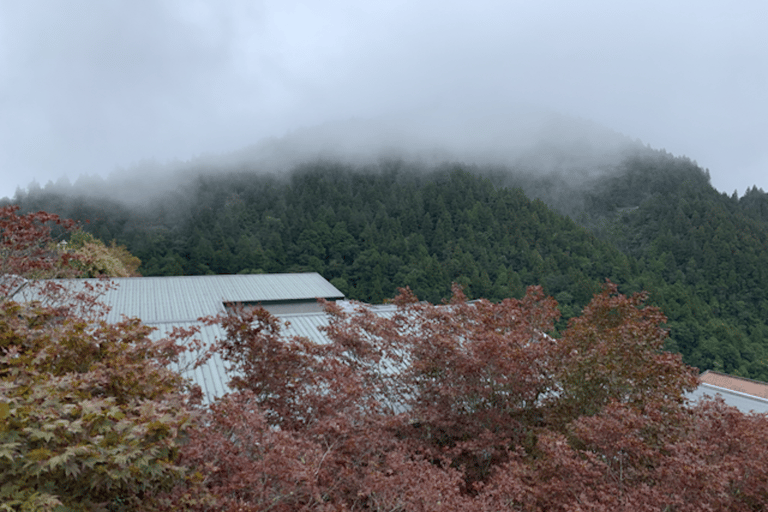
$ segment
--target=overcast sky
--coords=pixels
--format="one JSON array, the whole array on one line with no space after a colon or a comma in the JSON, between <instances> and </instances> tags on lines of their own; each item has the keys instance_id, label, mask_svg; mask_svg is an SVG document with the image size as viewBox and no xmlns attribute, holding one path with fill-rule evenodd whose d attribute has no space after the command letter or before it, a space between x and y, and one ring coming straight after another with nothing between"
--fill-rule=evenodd
<instances>
[{"instance_id":1,"label":"overcast sky","mask_svg":"<svg viewBox=\"0 0 768 512\"><path fill-rule=\"evenodd\" d=\"M672 153L687 156L710 170L714 187L729 193L755 185L768 190L768 4L765 0L673 0L399 1L328 0L323 2L274 1L0 0L0 196L12 196L17 186L25 187L34 179L41 185L65 175L73 182L81 174L106 174L150 158L161 162L235 150L268 137L280 137L294 130L329 122L438 111L446 115L472 108L503 114L509 106L526 105L587 119Z\"/></svg>"}]
</instances>

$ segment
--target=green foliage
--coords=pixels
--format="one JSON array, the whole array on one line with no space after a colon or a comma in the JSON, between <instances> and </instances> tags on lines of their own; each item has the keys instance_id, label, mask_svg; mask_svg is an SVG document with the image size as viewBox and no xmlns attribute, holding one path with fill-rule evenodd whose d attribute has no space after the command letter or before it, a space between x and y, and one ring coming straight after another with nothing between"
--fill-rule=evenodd
<instances>
[{"instance_id":1,"label":"green foliage","mask_svg":"<svg viewBox=\"0 0 768 512\"><path fill-rule=\"evenodd\" d=\"M715 368L728 373L768 380L768 340L765 336L768 318L762 305L768 298L768 226L765 216L766 194L754 186L740 199L717 193L708 183L708 176L689 160L660 156L628 160L622 169L603 184L605 188L592 191L593 200L587 223L603 239L612 243L637 260L638 283L649 291L651 301L660 306L669 318L671 348L682 353L686 361L703 369ZM612 203L599 202L598 198L618 198Z\"/></svg>"},{"instance_id":2,"label":"green foliage","mask_svg":"<svg viewBox=\"0 0 768 512\"><path fill-rule=\"evenodd\" d=\"M113 240L110 246L105 245L103 241L96 238L91 234L79 228L70 234L68 243L60 249L73 255L75 259L73 265L79 272L78 277L98 277L102 276L115 277L126 277L138 275L137 270L141 263L139 259L130 254L124 246L118 246Z\"/></svg>"},{"instance_id":3,"label":"green foliage","mask_svg":"<svg viewBox=\"0 0 768 512\"><path fill-rule=\"evenodd\" d=\"M121 503L132 508L151 508L144 500L163 490L169 490L184 474L184 469L176 465L177 441L191 417L182 401L180 376L164 368L164 364L175 352L173 346L150 342L147 329L134 321L113 325L94 323L69 316L61 318L58 311L7 301L0 312L0 394L3 398L0 417L0 473L4 482L0 495L11 511L41 506L40 500L59 503L69 510L107 509Z\"/></svg>"},{"instance_id":4,"label":"green foliage","mask_svg":"<svg viewBox=\"0 0 768 512\"><path fill-rule=\"evenodd\" d=\"M568 220L553 213L542 202L532 202L519 190L506 188L455 165L435 170L414 169L402 163L389 163L369 171L329 164L302 167L285 180L244 173L199 178L193 189L195 207L177 224L156 226L147 219L124 220L128 213L117 206L113 217L93 222L87 227L97 232L107 224L111 233L120 233L119 240L144 262L140 270L145 275L163 275L215 273L317 271L330 280L346 283L347 297L379 303L394 294L398 287L408 285L423 298L437 302L449 296L451 282L465 283L467 295L495 300L522 295L526 286L543 282L547 293L567 292L573 299L570 312L584 306L605 277L621 278L626 265L620 254ZM118 229L121 224L131 229Z\"/></svg>"},{"instance_id":5,"label":"green foliage","mask_svg":"<svg viewBox=\"0 0 768 512\"><path fill-rule=\"evenodd\" d=\"M9 293L0 304L0 498L2 510L155 510L159 493L170 490L187 476L186 469L176 464L179 442L192 418L186 403L181 377L166 367L181 351L172 339L156 342L149 339L150 329L133 319L110 325L99 318L100 307L94 296L101 287L86 286L84 291L70 291L61 282L25 280L40 275L69 275L82 262L52 245L44 222L60 220L43 212L29 216L19 216L6 208L2 224L2 245L5 249L5 268L21 272L12 281L23 280L25 290L34 290L35 301L15 302ZM92 242L89 235L83 236L81 249Z\"/></svg>"},{"instance_id":6,"label":"green foliage","mask_svg":"<svg viewBox=\"0 0 768 512\"><path fill-rule=\"evenodd\" d=\"M578 315L607 277L626 293L649 290L649 301L665 311L671 335L667 346L701 369L718 368L730 373L768 380L768 194L754 186L740 198L717 193L709 183L708 173L689 160L649 149L632 152L612 168L575 175L540 174L516 169L489 169L456 164L428 168L395 160L366 167L352 167L330 162L308 163L279 178L257 172L220 170L215 174L201 174L185 185L186 197L176 194L147 204L139 213L117 203L69 198L42 191L22 197L24 210L45 209L82 220L88 215L95 220L86 228L95 234L108 233L141 259L143 275L316 271L340 286L349 298L380 303L405 284L426 301L439 302L449 296L451 282L460 283L470 298L484 297L493 301L522 296L526 286L539 284L560 302L562 316L555 329L564 330L568 319Z\"/></svg>"}]
</instances>

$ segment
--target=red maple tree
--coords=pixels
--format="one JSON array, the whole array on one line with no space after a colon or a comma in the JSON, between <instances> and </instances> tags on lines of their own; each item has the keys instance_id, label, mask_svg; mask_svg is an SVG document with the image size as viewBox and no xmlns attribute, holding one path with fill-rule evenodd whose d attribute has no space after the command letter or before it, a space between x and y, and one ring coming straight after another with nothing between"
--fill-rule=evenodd
<instances>
[{"instance_id":1,"label":"red maple tree","mask_svg":"<svg viewBox=\"0 0 768 512\"><path fill-rule=\"evenodd\" d=\"M242 310L236 315L216 319L228 332L217 348L234 369L232 384L237 391L214 405L205 423L182 450L184 463L201 469L200 485L176 490L175 503L201 509L212 506L234 510L761 510L768 498L768 421L764 415L745 415L714 400L690 406L683 396L697 385L696 371L683 364L679 355L664 352L664 318L658 309L647 305L643 293L626 298L610 282L558 339L548 335L557 314L556 303L533 286L522 300L468 302L457 287L449 303L437 306L420 302L406 289L394 301L397 310L379 315L361 304L352 313L329 303L328 345L282 336L280 320L263 310Z\"/></svg>"},{"instance_id":2,"label":"red maple tree","mask_svg":"<svg viewBox=\"0 0 768 512\"><path fill-rule=\"evenodd\" d=\"M174 338L155 342L149 336L151 330L135 319L108 325L100 315L97 285L69 286L39 278L72 277L79 273L71 254L59 247L51 235L53 225L69 230L75 223L41 212L18 216L16 206L0 208L0 392L0 508L8 510L151 510L160 505L158 496L184 481L189 472L177 463L181 437L193 419L181 377L167 367L181 349Z\"/></svg>"},{"instance_id":3,"label":"red maple tree","mask_svg":"<svg viewBox=\"0 0 768 512\"><path fill-rule=\"evenodd\" d=\"M50 238L51 225L67 228L72 224L47 214L18 215L15 206L0 210L0 261L4 285L0 311L0 499L6 509L139 510L369 510L373 511L630 510L764 510L768 501L768 416L756 414L745 415L717 400L688 405L683 396L697 385L696 371L683 364L679 355L664 352L664 315L646 304L644 294L625 297L610 282L558 338L550 335L557 313L556 302L533 286L522 300L468 302L458 287L446 305L421 303L406 288L394 301L394 310L381 314L359 304L352 312L328 303L328 345L283 336L281 320L258 308L214 319L227 332L216 348L232 368L232 393L197 411L183 392L183 380L166 366L181 350L176 337L155 343L137 319L109 326L92 313L87 291L63 299L54 288L41 288L32 302L13 301L18 279L72 275L78 269Z\"/></svg>"}]
</instances>

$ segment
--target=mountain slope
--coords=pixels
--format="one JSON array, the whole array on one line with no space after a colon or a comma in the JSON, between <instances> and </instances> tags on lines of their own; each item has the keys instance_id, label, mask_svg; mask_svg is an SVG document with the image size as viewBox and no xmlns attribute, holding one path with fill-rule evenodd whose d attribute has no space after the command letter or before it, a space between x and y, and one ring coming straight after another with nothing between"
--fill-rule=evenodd
<instances>
[{"instance_id":1,"label":"mountain slope","mask_svg":"<svg viewBox=\"0 0 768 512\"><path fill-rule=\"evenodd\" d=\"M279 177L241 167L197 172L174 190L146 200L139 210L113 200L100 200L54 190L37 190L16 198L25 210L42 209L78 219L92 219L88 229L104 240L116 239L142 260L145 275L257 272L318 271L353 299L378 302L394 295L397 287L409 285L421 298L437 302L448 295L451 281L464 285L470 297L502 298L521 295L526 285L540 284L558 300L565 319L578 312L606 278L616 282L625 293L646 289L669 317L670 348L680 351L690 364L768 380L768 330L765 321L768 316L768 197L755 187L740 199L720 194L710 186L707 173L690 160L647 149L635 149L613 166L535 174L531 167L471 166L459 163L434 166L391 160L368 165L320 161L305 164Z\"/></svg>"}]
</instances>

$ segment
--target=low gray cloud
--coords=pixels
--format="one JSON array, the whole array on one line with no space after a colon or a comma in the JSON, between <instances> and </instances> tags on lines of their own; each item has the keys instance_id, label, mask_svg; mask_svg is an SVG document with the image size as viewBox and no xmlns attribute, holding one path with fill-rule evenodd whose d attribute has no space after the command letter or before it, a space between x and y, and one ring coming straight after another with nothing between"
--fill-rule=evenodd
<instances>
[{"instance_id":1,"label":"low gray cloud","mask_svg":"<svg viewBox=\"0 0 768 512\"><path fill-rule=\"evenodd\" d=\"M728 192L755 184L768 188L764 178L768 155L768 39L763 25L768 16L768 4L759 1L715 2L612 2L603 0L522 2L469 1L375 2L167 1L57 2L0 0L0 170L3 174L1 197L34 179L42 184L66 174L73 183L81 173L106 175L145 159L188 160L202 154L231 153L269 137L279 137L355 119L402 125L412 119L413 138L460 147L475 137L476 151L492 145L499 126L524 126L513 119L526 109L583 118L677 154L685 154L711 170L713 185ZM454 129L455 140L437 135L435 124L415 122L424 118L445 120L444 125L473 126L473 130ZM498 144L512 145L508 136Z\"/></svg>"}]
</instances>

